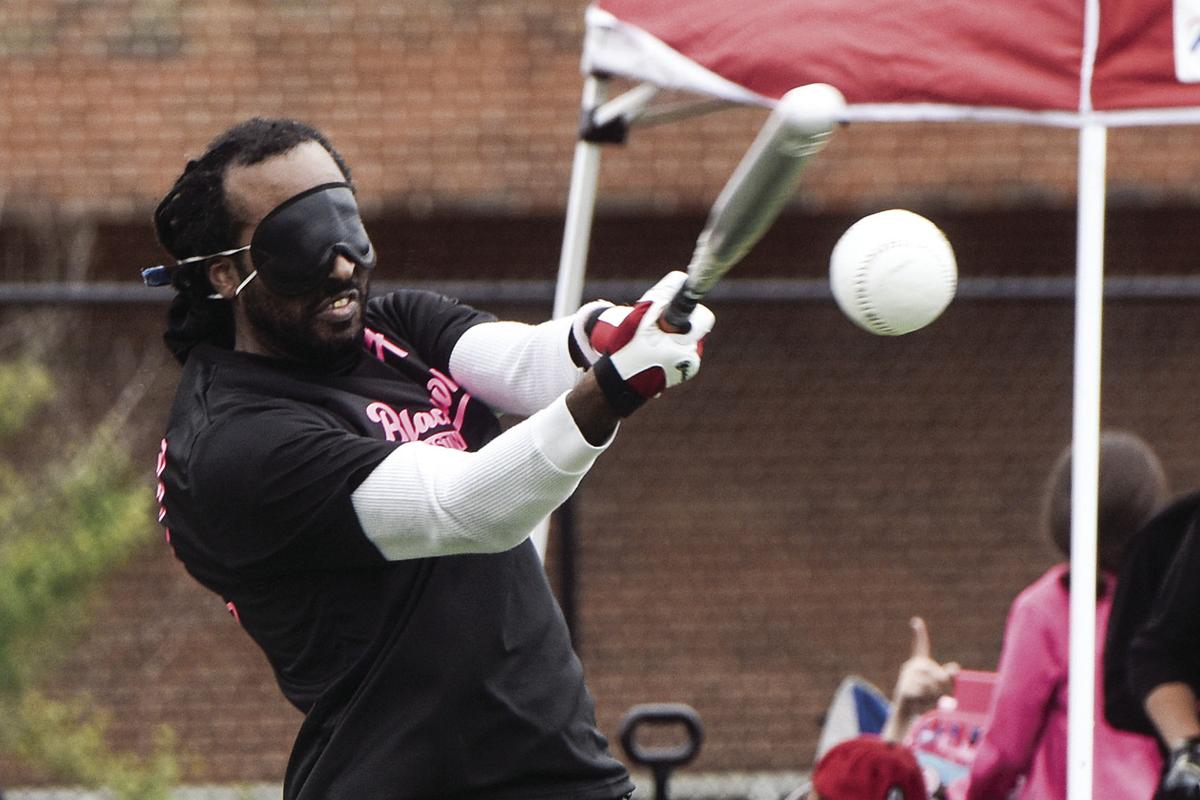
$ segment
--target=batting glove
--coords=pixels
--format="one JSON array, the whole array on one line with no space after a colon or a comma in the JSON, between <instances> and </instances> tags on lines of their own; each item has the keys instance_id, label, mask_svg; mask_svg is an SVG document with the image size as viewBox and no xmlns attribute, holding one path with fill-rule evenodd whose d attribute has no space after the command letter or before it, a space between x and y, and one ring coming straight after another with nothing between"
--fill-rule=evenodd
<instances>
[{"instance_id":1,"label":"batting glove","mask_svg":"<svg viewBox=\"0 0 1200 800\"><path fill-rule=\"evenodd\" d=\"M1154 800L1200 800L1200 737L1193 737L1172 751L1169 758L1169 769L1162 778L1157 791L1154 796Z\"/></svg>"},{"instance_id":2,"label":"batting glove","mask_svg":"<svg viewBox=\"0 0 1200 800\"><path fill-rule=\"evenodd\" d=\"M607 300L597 300L588 303L579 308L573 317L571 330L570 351L575 364L580 368L588 369L605 354L596 348L596 343L592 338L601 316L608 313L610 321L604 328L612 327L612 320L616 320L615 324L619 324L633 308L626 306L616 306Z\"/></svg>"},{"instance_id":3,"label":"batting glove","mask_svg":"<svg viewBox=\"0 0 1200 800\"><path fill-rule=\"evenodd\" d=\"M618 306L606 300L595 300L584 305L573 315L571 346L572 357L578 367L588 369L604 356L612 354L627 344L636 326L622 326L636 306ZM686 281L686 273L675 271L666 275L640 298L639 303L651 303L671 300Z\"/></svg>"},{"instance_id":4,"label":"batting glove","mask_svg":"<svg viewBox=\"0 0 1200 800\"><path fill-rule=\"evenodd\" d=\"M620 416L628 416L650 398L658 396L664 390L691 378L699 371L704 338L714 325L715 317L707 307L698 304L689 319L691 326L686 333L666 333L659 328L658 322L663 310L687 277L682 273L672 273L661 281L625 314L619 325L605 336L604 355L593 365L596 378L611 408Z\"/></svg>"}]
</instances>

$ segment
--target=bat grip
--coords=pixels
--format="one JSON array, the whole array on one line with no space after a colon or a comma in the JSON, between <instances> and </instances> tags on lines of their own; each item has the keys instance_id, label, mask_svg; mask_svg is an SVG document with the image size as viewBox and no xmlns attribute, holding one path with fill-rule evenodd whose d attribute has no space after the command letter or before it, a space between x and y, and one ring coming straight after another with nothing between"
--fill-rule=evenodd
<instances>
[{"instance_id":1,"label":"bat grip","mask_svg":"<svg viewBox=\"0 0 1200 800\"><path fill-rule=\"evenodd\" d=\"M669 333L687 333L691 327L689 317L699 302L700 296L692 292L689 286L685 283L667 306L659 320L660 329Z\"/></svg>"}]
</instances>

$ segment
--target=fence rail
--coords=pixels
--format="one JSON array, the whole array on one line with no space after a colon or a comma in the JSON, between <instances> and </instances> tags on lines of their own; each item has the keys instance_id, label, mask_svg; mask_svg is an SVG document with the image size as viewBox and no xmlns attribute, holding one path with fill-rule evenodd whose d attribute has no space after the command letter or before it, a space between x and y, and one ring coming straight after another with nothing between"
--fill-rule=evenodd
<instances>
[{"instance_id":1,"label":"fence rail","mask_svg":"<svg viewBox=\"0 0 1200 800\"><path fill-rule=\"evenodd\" d=\"M94 282L0 282L0 304L104 305L109 304L167 304L173 295L169 289L145 287L131 282L98 281ZM402 286L432 290L458 298L467 303L551 304L555 288L553 280L481 280L476 281L416 282L411 283L377 282L373 292L382 293ZM1063 300L1074 298L1075 280L1069 276L1053 277L981 277L960 279L956 296L961 300ZM762 279L742 278L728 280L717 286L710 296L713 301L744 302L783 301L810 302L832 299L828 282L821 279ZM1200 276L1140 276L1105 278L1105 298L1113 300L1200 299ZM649 285L646 280L619 279L588 281L583 296L623 300L637 297Z\"/></svg>"}]
</instances>

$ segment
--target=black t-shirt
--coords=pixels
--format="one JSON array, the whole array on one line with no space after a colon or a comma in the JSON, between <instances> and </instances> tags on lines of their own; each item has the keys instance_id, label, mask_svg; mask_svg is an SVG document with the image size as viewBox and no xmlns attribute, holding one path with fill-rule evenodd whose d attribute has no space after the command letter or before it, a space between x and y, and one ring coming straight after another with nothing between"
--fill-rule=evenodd
<instances>
[{"instance_id":1,"label":"black t-shirt","mask_svg":"<svg viewBox=\"0 0 1200 800\"><path fill-rule=\"evenodd\" d=\"M1200 694L1200 581L1196 577L1200 572L1200 492L1180 496L1151 519L1135 536L1122 567L1114 597L1104 651L1103 668L1106 719L1114 727L1155 736L1157 732L1144 710L1145 699L1154 688L1168 682L1185 682Z\"/></svg>"},{"instance_id":2,"label":"black t-shirt","mask_svg":"<svg viewBox=\"0 0 1200 800\"><path fill-rule=\"evenodd\" d=\"M491 317L430 292L402 291L369 301L363 353L334 371L320 371L262 357L199 345L184 367L159 461L161 520L179 560L195 578L218 595L266 654L284 695L306 714L289 763L284 795L288 800L451 798L569 798L609 800L633 791L626 770L609 755L562 617L530 541L504 553L386 561L362 531L350 496L371 470L400 444L411 441L475 451L500 432L494 412L467 394L449 375L449 355L464 330Z\"/></svg>"}]
</instances>

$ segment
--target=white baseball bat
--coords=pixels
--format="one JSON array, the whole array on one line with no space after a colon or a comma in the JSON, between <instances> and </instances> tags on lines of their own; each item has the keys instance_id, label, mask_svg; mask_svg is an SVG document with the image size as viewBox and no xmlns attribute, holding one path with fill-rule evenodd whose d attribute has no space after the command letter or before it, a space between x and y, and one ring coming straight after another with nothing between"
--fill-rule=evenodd
<instances>
[{"instance_id":1,"label":"white baseball bat","mask_svg":"<svg viewBox=\"0 0 1200 800\"><path fill-rule=\"evenodd\" d=\"M778 216L795 190L804 167L811 157L822 150L829 140L845 106L843 95L831 85L817 83L794 88L780 99L715 201L687 269L688 280L664 312L660 324L665 330L686 331L689 326L687 320L695 306L758 241Z\"/></svg>"}]
</instances>

